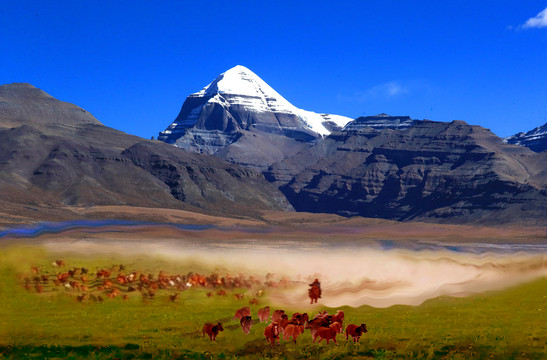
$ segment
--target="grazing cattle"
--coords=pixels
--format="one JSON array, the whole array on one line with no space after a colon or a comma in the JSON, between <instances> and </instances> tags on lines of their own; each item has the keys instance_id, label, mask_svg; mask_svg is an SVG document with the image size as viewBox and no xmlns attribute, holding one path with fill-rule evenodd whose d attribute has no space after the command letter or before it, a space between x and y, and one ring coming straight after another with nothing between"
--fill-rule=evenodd
<instances>
[{"instance_id":1,"label":"grazing cattle","mask_svg":"<svg viewBox=\"0 0 547 360\"><path fill-rule=\"evenodd\" d=\"M70 274L68 273L62 273L57 275L57 280L62 283L67 282L70 276Z\"/></svg>"},{"instance_id":2,"label":"grazing cattle","mask_svg":"<svg viewBox=\"0 0 547 360\"><path fill-rule=\"evenodd\" d=\"M57 267L61 267L65 266L65 262L62 260L55 260L52 264L52 265Z\"/></svg>"},{"instance_id":3,"label":"grazing cattle","mask_svg":"<svg viewBox=\"0 0 547 360\"><path fill-rule=\"evenodd\" d=\"M77 301L81 302L88 299L89 297L89 295L87 294L82 294L76 297Z\"/></svg>"},{"instance_id":4,"label":"grazing cattle","mask_svg":"<svg viewBox=\"0 0 547 360\"><path fill-rule=\"evenodd\" d=\"M315 335L313 338L313 343L319 337L318 344L321 340L325 339L327 343L328 344L330 340L333 340L336 345L338 346L336 339L336 335L340 332L340 328L341 328L340 324L336 322L332 323L334 324L329 325L329 327L319 327L315 333Z\"/></svg>"},{"instance_id":5,"label":"grazing cattle","mask_svg":"<svg viewBox=\"0 0 547 360\"><path fill-rule=\"evenodd\" d=\"M236 311L233 319L241 320L244 316L249 316L251 315L251 311L249 307L242 307Z\"/></svg>"},{"instance_id":6,"label":"grazing cattle","mask_svg":"<svg viewBox=\"0 0 547 360\"><path fill-rule=\"evenodd\" d=\"M110 270L102 269L98 271L97 270L96 276L98 279L103 278L103 279L108 278L110 277L111 273L111 271Z\"/></svg>"},{"instance_id":7,"label":"grazing cattle","mask_svg":"<svg viewBox=\"0 0 547 360\"><path fill-rule=\"evenodd\" d=\"M276 338L279 344L279 326L277 322L272 322L272 323L268 325L265 329L264 334L266 338L266 339L273 347L275 344Z\"/></svg>"},{"instance_id":8,"label":"grazing cattle","mask_svg":"<svg viewBox=\"0 0 547 360\"><path fill-rule=\"evenodd\" d=\"M144 274L140 274L139 276L139 280L141 284L149 284L150 282L150 280L148 276Z\"/></svg>"},{"instance_id":9,"label":"grazing cattle","mask_svg":"<svg viewBox=\"0 0 547 360\"><path fill-rule=\"evenodd\" d=\"M343 332L343 327L344 313L342 310L338 310L336 314L332 315L332 318L331 323L338 322L341 326L340 334L341 333Z\"/></svg>"},{"instance_id":10,"label":"grazing cattle","mask_svg":"<svg viewBox=\"0 0 547 360\"><path fill-rule=\"evenodd\" d=\"M204 324L202 332L202 336L208 335L211 341L216 341L216 338L219 332L224 330L221 323L220 322L216 324L218 325L213 325L212 323L208 323Z\"/></svg>"},{"instance_id":11,"label":"grazing cattle","mask_svg":"<svg viewBox=\"0 0 547 360\"><path fill-rule=\"evenodd\" d=\"M302 323L296 324L288 323L290 324L287 324L284 330L284 339L287 340L292 336L293 340L292 340L295 344L297 338L304 330L304 326Z\"/></svg>"},{"instance_id":12,"label":"grazing cattle","mask_svg":"<svg viewBox=\"0 0 547 360\"><path fill-rule=\"evenodd\" d=\"M252 320L251 316L245 316L241 318L240 323L242 329L245 334L249 334L252 324Z\"/></svg>"},{"instance_id":13,"label":"grazing cattle","mask_svg":"<svg viewBox=\"0 0 547 360\"><path fill-rule=\"evenodd\" d=\"M360 336L368 331L366 326L367 325L362 323L360 326L358 326L354 324L350 324L347 326L345 334L346 334L346 339L347 341L349 336L351 336L352 337L354 342L358 342L360 338Z\"/></svg>"},{"instance_id":14,"label":"grazing cattle","mask_svg":"<svg viewBox=\"0 0 547 360\"><path fill-rule=\"evenodd\" d=\"M262 322L267 322L269 318L270 314L270 307L268 306L265 307L258 310L258 317L261 323Z\"/></svg>"},{"instance_id":15,"label":"grazing cattle","mask_svg":"<svg viewBox=\"0 0 547 360\"><path fill-rule=\"evenodd\" d=\"M259 302L259 300L255 298L252 298L249 302L250 305L257 305Z\"/></svg>"},{"instance_id":16,"label":"grazing cattle","mask_svg":"<svg viewBox=\"0 0 547 360\"><path fill-rule=\"evenodd\" d=\"M305 325L309 322L309 317L307 313L302 313L304 314L298 313L294 313L291 319L291 322L301 323Z\"/></svg>"},{"instance_id":17,"label":"grazing cattle","mask_svg":"<svg viewBox=\"0 0 547 360\"><path fill-rule=\"evenodd\" d=\"M114 298L118 296L119 294L119 290L117 288L113 288L109 290L106 294L106 296L110 298Z\"/></svg>"},{"instance_id":18,"label":"grazing cattle","mask_svg":"<svg viewBox=\"0 0 547 360\"><path fill-rule=\"evenodd\" d=\"M309 321L306 327L306 328L311 330L310 331L313 339L316 335L317 330L321 327L327 327L331 324L328 318L316 317L315 318Z\"/></svg>"},{"instance_id":19,"label":"grazing cattle","mask_svg":"<svg viewBox=\"0 0 547 360\"><path fill-rule=\"evenodd\" d=\"M279 323L281 321L283 313L284 315L285 313L285 311L283 310L275 310L272 315L272 322L276 322Z\"/></svg>"},{"instance_id":20,"label":"grazing cattle","mask_svg":"<svg viewBox=\"0 0 547 360\"><path fill-rule=\"evenodd\" d=\"M284 333L284 329L290 322L290 321L287 314L282 314L281 319L278 323L279 323L279 331L282 333Z\"/></svg>"}]
</instances>

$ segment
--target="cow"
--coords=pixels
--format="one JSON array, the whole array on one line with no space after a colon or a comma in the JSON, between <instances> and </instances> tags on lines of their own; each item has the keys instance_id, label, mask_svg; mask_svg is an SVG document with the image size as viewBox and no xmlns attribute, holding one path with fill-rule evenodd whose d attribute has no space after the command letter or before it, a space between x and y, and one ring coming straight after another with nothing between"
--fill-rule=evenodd
<instances>
[{"instance_id":1,"label":"cow","mask_svg":"<svg viewBox=\"0 0 547 360\"><path fill-rule=\"evenodd\" d=\"M70 276L70 274L68 273L61 273L57 275L57 280L62 283L63 283L67 282Z\"/></svg>"},{"instance_id":2,"label":"cow","mask_svg":"<svg viewBox=\"0 0 547 360\"><path fill-rule=\"evenodd\" d=\"M317 330L321 327L327 327L331 324L328 318L319 317L315 317L315 318L309 321L305 328L310 329L311 334L313 339L316 335Z\"/></svg>"},{"instance_id":3,"label":"cow","mask_svg":"<svg viewBox=\"0 0 547 360\"><path fill-rule=\"evenodd\" d=\"M286 313L285 312L284 310L275 310L272 315L272 322L280 322L282 318L282 315Z\"/></svg>"},{"instance_id":4,"label":"cow","mask_svg":"<svg viewBox=\"0 0 547 360\"><path fill-rule=\"evenodd\" d=\"M266 339L272 346L272 348L275 344L276 338L279 344L279 326L277 322L272 322L265 328L264 333Z\"/></svg>"},{"instance_id":5,"label":"cow","mask_svg":"<svg viewBox=\"0 0 547 360\"><path fill-rule=\"evenodd\" d=\"M293 340L292 340L295 344L297 338L304 330L304 325L301 323L296 324L290 323L289 322L284 329L284 339L287 340L292 336Z\"/></svg>"},{"instance_id":6,"label":"cow","mask_svg":"<svg viewBox=\"0 0 547 360\"><path fill-rule=\"evenodd\" d=\"M303 313L303 314L297 312L292 315L291 322L303 323L301 324L306 325L309 321L309 317L307 313Z\"/></svg>"},{"instance_id":7,"label":"cow","mask_svg":"<svg viewBox=\"0 0 547 360\"><path fill-rule=\"evenodd\" d=\"M242 329L245 334L249 334L252 324L252 320L251 316L245 316L240 319L240 324Z\"/></svg>"},{"instance_id":8,"label":"cow","mask_svg":"<svg viewBox=\"0 0 547 360\"><path fill-rule=\"evenodd\" d=\"M360 326L358 326L354 324L350 324L346 327L346 331L345 333L346 339L347 341L349 336L351 336L352 337L354 342L359 342L360 336L365 333L368 332L366 325L362 323Z\"/></svg>"},{"instance_id":9,"label":"cow","mask_svg":"<svg viewBox=\"0 0 547 360\"><path fill-rule=\"evenodd\" d=\"M336 345L338 346L336 339L336 335L340 332L340 328L341 328L340 324L336 322L333 323L327 327L319 327L315 333L315 335L312 342L315 342L316 339L319 338L318 343L322 340L325 339L327 343L328 344L330 340L333 340Z\"/></svg>"},{"instance_id":10,"label":"cow","mask_svg":"<svg viewBox=\"0 0 547 360\"><path fill-rule=\"evenodd\" d=\"M251 316L251 311L249 307L245 306L237 310L233 318L235 320L242 320L240 319L246 316Z\"/></svg>"},{"instance_id":11,"label":"cow","mask_svg":"<svg viewBox=\"0 0 547 360\"><path fill-rule=\"evenodd\" d=\"M268 306L265 307L258 310L258 317L261 323L262 322L267 322L269 318L270 314L270 307Z\"/></svg>"},{"instance_id":12,"label":"cow","mask_svg":"<svg viewBox=\"0 0 547 360\"><path fill-rule=\"evenodd\" d=\"M279 323L279 329L280 333L284 333L284 329L290 322L290 321L287 314L282 314L281 316L281 320L277 323Z\"/></svg>"},{"instance_id":13,"label":"cow","mask_svg":"<svg viewBox=\"0 0 547 360\"><path fill-rule=\"evenodd\" d=\"M340 333L344 332L343 331L343 327L344 313L342 310L338 310L336 314L332 315L332 323L337 322L341 325Z\"/></svg>"},{"instance_id":14,"label":"cow","mask_svg":"<svg viewBox=\"0 0 547 360\"><path fill-rule=\"evenodd\" d=\"M202 336L208 335L211 341L216 341L216 338L219 332L224 330L221 323L220 322L216 324L218 325L213 325L212 323L208 323L204 324L202 332Z\"/></svg>"}]
</instances>

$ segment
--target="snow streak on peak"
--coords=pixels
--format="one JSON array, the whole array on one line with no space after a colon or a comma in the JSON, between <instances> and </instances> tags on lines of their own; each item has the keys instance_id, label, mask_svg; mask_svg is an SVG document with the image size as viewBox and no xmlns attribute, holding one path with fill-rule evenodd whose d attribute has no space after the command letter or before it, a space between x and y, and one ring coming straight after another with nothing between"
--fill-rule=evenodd
<instances>
[{"instance_id":1,"label":"snow streak on peak","mask_svg":"<svg viewBox=\"0 0 547 360\"><path fill-rule=\"evenodd\" d=\"M218 76L215 80L200 91L191 95L193 97L205 97L209 98L208 102L214 102L224 104L244 106L244 110L258 112L269 112L291 114L298 116L307 127L323 136L327 136L330 132L323 124L323 122L332 122L341 127L353 119L347 117L327 114L320 114L300 109L291 104L257 75L246 67L237 65Z\"/></svg>"}]
</instances>

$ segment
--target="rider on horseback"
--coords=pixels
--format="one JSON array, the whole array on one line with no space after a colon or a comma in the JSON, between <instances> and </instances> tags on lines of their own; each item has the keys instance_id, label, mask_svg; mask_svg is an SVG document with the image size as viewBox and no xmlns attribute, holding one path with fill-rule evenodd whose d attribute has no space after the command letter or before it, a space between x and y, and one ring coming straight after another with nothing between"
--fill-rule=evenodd
<instances>
[{"instance_id":1,"label":"rider on horseback","mask_svg":"<svg viewBox=\"0 0 547 360\"><path fill-rule=\"evenodd\" d=\"M316 278L313 283L309 284L309 286L313 289L315 286L318 290L318 298L321 298L321 285L318 279Z\"/></svg>"}]
</instances>

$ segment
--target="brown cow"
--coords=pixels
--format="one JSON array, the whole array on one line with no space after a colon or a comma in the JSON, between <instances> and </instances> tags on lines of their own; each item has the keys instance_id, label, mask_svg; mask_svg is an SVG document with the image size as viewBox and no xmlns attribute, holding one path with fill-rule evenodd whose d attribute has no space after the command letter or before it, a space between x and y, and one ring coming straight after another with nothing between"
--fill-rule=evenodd
<instances>
[{"instance_id":1,"label":"brown cow","mask_svg":"<svg viewBox=\"0 0 547 360\"><path fill-rule=\"evenodd\" d=\"M266 338L267 341L271 343L272 346L276 345L275 344L276 338L279 344L279 326L277 322L272 322L272 323L268 325L265 329L264 334Z\"/></svg>"},{"instance_id":2,"label":"brown cow","mask_svg":"<svg viewBox=\"0 0 547 360\"><path fill-rule=\"evenodd\" d=\"M346 329L346 340L348 340L348 335L352 337L354 342L359 342L360 336L365 333L368 332L366 325L362 323L360 326L358 326L354 324L349 324Z\"/></svg>"},{"instance_id":3,"label":"brown cow","mask_svg":"<svg viewBox=\"0 0 547 360\"><path fill-rule=\"evenodd\" d=\"M342 310L338 310L336 314L332 315L332 319L331 321L332 323L337 322L341 325L340 333L344 332L343 331L343 327L344 313Z\"/></svg>"},{"instance_id":4,"label":"brown cow","mask_svg":"<svg viewBox=\"0 0 547 360\"><path fill-rule=\"evenodd\" d=\"M303 314L297 312L292 315L291 322L301 323L305 325L309 322L309 317L307 313L303 313Z\"/></svg>"},{"instance_id":5,"label":"brown cow","mask_svg":"<svg viewBox=\"0 0 547 360\"><path fill-rule=\"evenodd\" d=\"M233 319L236 320L242 320L240 319L246 316L250 316L251 315L251 311L249 307L246 306L241 308L236 311Z\"/></svg>"},{"instance_id":6,"label":"brown cow","mask_svg":"<svg viewBox=\"0 0 547 360\"><path fill-rule=\"evenodd\" d=\"M293 340L292 340L295 344L297 337L304 331L304 327L303 323L295 324L290 323L289 325L288 323L284 329L284 339L287 340L292 336Z\"/></svg>"},{"instance_id":7,"label":"brown cow","mask_svg":"<svg viewBox=\"0 0 547 360\"><path fill-rule=\"evenodd\" d=\"M268 306L265 307L258 310L258 317L261 323L262 322L267 322L269 318L270 314L270 307Z\"/></svg>"},{"instance_id":8,"label":"brown cow","mask_svg":"<svg viewBox=\"0 0 547 360\"><path fill-rule=\"evenodd\" d=\"M221 323L220 322L216 324L218 325L213 325L212 323L208 323L204 324L202 332L202 336L208 335L211 341L216 341L216 338L219 332L224 330Z\"/></svg>"},{"instance_id":9,"label":"brown cow","mask_svg":"<svg viewBox=\"0 0 547 360\"><path fill-rule=\"evenodd\" d=\"M329 340L333 340L336 345L338 346L336 339L336 335L340 332L340 328L341 328L340 324L336 322L332 323L334 324L329 325L329 327L322 327L318 328L313 339L313 343L318 337L319 339L318 344L321 340L325 339L328 345L329 341Z\"/></svg>"},{"instance_id":10,"label":"brown cow","mask_svg":"<svg viewBox=\"0 0 547 360\"><path fill-rule=\"evenodd\" d=\"M68 273L62 273L57 275L57 280L62 283L67 282L70 276L70 274Z\"/></svg>"},{"instance_id":11,"label":"brown cow","mask_svg":"<svg viewBox=\"0 0 547 360\"><path fill-rule=\"evenodd\" d=\"M252 324L252 320L251 316L245 316L241 318L240 323L242 329L245 334L249 334Z\"/></svg>"},{"instance_id":12,"label":"brown cow","mask_svg":"<svg viewBox=\"0 0 547 360\"><path fill-rule=\"evenodd\" d=\"M286 313L285 312L284 310L275 310L272 315L272 322L280 322L282 318L282 315Z\"/></svg>"},{"instance_id":13,"label":"brown cow","mask_svg":"<svg viewBox=\"0 0 547 360\"><path fill-rule=\"evenodd\" d=\"M314 337L315 339L317 330L321 327L327 327L330 325L330 321L328 321L328 318L315 317L314 319L310 320L305 328L310 329L311 334L313 339Z\"/></svg>"},{"instance_id":14,"label":"brown cow","mask_svg":"<svg viewBox=\"0 0 547 360\"><path fill-rule=\"evenodd\" d=\"M279 322L279 329L280 333L284 333L284 329L290 322L290 321L287 314L282 314L281 319Z\"/></svg>"}]
</instances>

